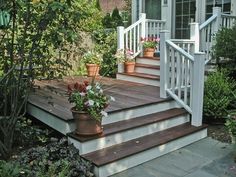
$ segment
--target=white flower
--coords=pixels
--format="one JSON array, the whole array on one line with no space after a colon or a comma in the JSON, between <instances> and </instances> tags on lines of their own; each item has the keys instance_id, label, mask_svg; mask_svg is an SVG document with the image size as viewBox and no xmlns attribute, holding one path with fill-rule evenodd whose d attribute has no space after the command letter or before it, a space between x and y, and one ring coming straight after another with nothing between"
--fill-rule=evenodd
<instances>
[{"instance_id":1,"label":"white flower","mask_svg":"<svg viewBox=\"0 0 236 177\"><path fill-rule=\"evenodd\" d=\"M104 111L101 111L101 115L105 117L109 116L108 115L108 113Z\"/></svg>"},{"instance_id":2,"label":"white flower","mask_svg":"<svg viewBox=\"0 0 236 177\"><path fill-rule=\"evenodd\" d=\"M111 96L110 95L110 99L111 101L115 101L115 98Z\"/></svg>"},{"instance_id":3,"label":"white flower","mask_svg":"<svg viewBox=\"0 0 236 177\"><path fill-rule=\"evenodd\" d=\"M92 86L90 85L86 87L86 90L91 90L92 88Z\"/></svg>"},{"instance_id":4,"label":"white flower","mask_svg":"<svg viewBox=\"0 0 236 177\"><path fill-rule=\"evenodd\" d=\"M82 92L80 94L82 97L86 95L84 94L86 93Z\"/></svg>"},{"instance_id":5,"label":"white flower","mask_svg":"<svg viewBox=\"0 0 236 177\"><path fill-rule=\"evenodd\" d=\"M92 100L88 100L88 104L89 106L93 106L94 105L94 101Z\"/></svg>"},{"instance_id":6,"label":"white flower","mask_svg":"<svg viewBox=\"0 0 236 177\"><path fill-rule=\"evenodd\" d=\"M101 93L102 95L103 91L102 88L101 90L100 88L99 93Z\"/></svg>"}]
</instances>

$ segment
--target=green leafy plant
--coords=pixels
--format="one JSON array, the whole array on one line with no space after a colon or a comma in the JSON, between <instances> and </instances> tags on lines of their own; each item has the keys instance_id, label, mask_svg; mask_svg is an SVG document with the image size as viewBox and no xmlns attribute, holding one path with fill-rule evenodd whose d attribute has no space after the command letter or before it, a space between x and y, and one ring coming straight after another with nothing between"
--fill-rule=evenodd
<instances>
[{"instance_id":1,"label":"green leafy plant","mask_svg":"<svg viewBox=\"0 0 236 177\"><path fill-rule=\"evenodd\" d=\"M236 136L236 112L234 111L235 112L231 112L226 119L226 121L225 125L227 129L231 136Z\"/></svg>"},{"instance_id":2,"label":"green leafy plant","mask_svg":"<svg viewBox=\"0 0 236 177\"><path fill-rule=\"evenodd\" d=\"M160 39L161 38L141 38L141 42L143 46L144 49L149 48L156 48L159 43Z\"/></svg>"},{"instance_id":3,"label":"green leafy plant","mask_svg":"<svg viewBox=\"0 0 236 177\"><path fill-rule=\"evenodd\" d=\"M124 26L123 20L119 13L119 12L118 8L115 8L112 13L111 17L112 19L113 27L122 26Z\"/></svg>"},{"instance_id":4,"label":"green leafy plant","mask_svg":"<svg viewBox=\"0 0 236 177\"><path fill-rule=\"evenodd\" d=\"M21 171L18 165L4 161L0 160L0 177L20 177L21 175L20 171Z\"/></svg>"},{"instance_id":5,"label":"green leafy plant","mask_svg":"<svg viewBox=\"0 0 236 177\"><path fill-rule=\"evenodd\" d=\"M82 58L83 62L89 64L96 64L100 65L102 63L103 59L99 52L95 50L91 50L93 51L89 51L84 54Z\"/></svg>"},{"instance_id":6,"label":"green leafy plant","mask_svg":"<svg viewBox=\"0 0 236 177\"><path fill-rule=\"evenodd\" d=\"M76 83L73 85L68 85L69 101L70 103L74 103L74 107L72 108L78 111L83 111L89 113L92 117L93 118L101 122L102 118L102 117L106 117L107 113L105 112L105 108L108 106L110 101L115 99L112 97L108 97L103 91L100 84L99 83L95 83L93 79L90 85L88 81L84 81L83 83Z\"/></svg>"},{"instance_id":7,"label":"green leafy plant","mask_svg":"<svg viewBox=\"0 0 236 177\"><path fill-rule=\"evenodd\" d=\"M96 47L95 45L96 50L100 52L103 57L103 61L102 63L100 72L102 76L104 76L115 77L115 76L117 72L117 67L116 60L114 57L114 55L117 49L117 35L115 30L109 30L103 29L105 30L98 30L93 33L93 36L96 43Z\"/></svg>"},{"instance_id":8,"label":"green leafy plant","mask_svg":"<svg viewBox=\"0 0 236 177\"><path fill-rule=\"evenodd\" d=\"M215 58L219 67L221 68L225 68L231 72L236 72L235 70L236 62L236 47L235 43L236 39L236 25L231 28L223 28L219 31L217 33L215 39L216 41L214 46L213 47L213 58ZM234 76L233 73L232 76Z\"/></svg>"},{"instance_id":9,"label":"green leafy plant","mask_svg":"<svg viewBox=\"0 0 236 177\"><path fill-rule=\"evenodd\" d=\"M206 82L205 80L204 99L204 103L203 110L204 116L214 118L225 118L228 113L231 104L235 98L234 95L236 87L236 82L228 77L227 78L227 73L225 70L221 70L211 74L208 76Z\"/></svg>"}]
</instances>

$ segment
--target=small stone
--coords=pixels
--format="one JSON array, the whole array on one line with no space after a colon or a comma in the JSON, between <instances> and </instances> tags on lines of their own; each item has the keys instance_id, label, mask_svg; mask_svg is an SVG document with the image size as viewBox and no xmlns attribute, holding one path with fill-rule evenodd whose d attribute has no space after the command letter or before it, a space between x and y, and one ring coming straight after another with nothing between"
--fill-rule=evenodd
<instances>
[{"instance_id":1,"label":"small stone","mask_svg":"<svg viewBox=\"0 0 236 177\"><path fill-rule=\"evenodd\" d=\"M140 143L138 142L140 141L136 141L136 144Z\"/></svg>"},{"instance_id":2,"label":"small stone","mask_svg":"<svg viewBox=\"0 0 236 177\"><path fill-rule=\"evenodd\" d=\"M58 138L52 137L50 139L51 142L58 142Z\"/></svg>"}]
</instances>

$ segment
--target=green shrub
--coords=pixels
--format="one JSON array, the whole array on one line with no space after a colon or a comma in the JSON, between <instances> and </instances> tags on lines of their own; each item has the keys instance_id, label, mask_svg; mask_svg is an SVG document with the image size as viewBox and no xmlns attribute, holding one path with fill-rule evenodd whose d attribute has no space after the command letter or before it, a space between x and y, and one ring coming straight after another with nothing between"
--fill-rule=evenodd
<instances>
[{"instance_id":1,"label":"green shrub","mask_svg":"<svg viewBox=\"0 0 236 177\"><path fill-rule=\"evenodd\" d=\"M96 50L100 51L101 54L103 54L103 61L101 67L100 73L102 76L115 77L115 75L117 71L117 66L116 59L114 56L115 52L116 54L117 46L117 34L115 30L109 30L111 31L103 30L99 30L101 31L96 31L93 36L96 42Z\"/></svg>"},{"instance_id":2,"label":"green shrub","mask_svg":"<svg viewBox=\"0 0 236 177\"><path fill-rule=\"evenodd\" d=\"M113 27L122 26L124 26L123 20L119 13L119 10L116 8L115 8L112 13L111 17L112 19Z\"/></svg>"},{"instance_id":3,"label":"green shrub","mask_svg":"<svg viewBox=\"0 0 236 177\"><path fill-rule=\"evenodd\" d=\"M225 68L231 72L235 72L236 60L236 25L232 28L223 28L217 33L215 38L216 42L214 46L213 47L213 56L217 61L219 68Z\"/></svg>"},{"instance_id":4,"label":"green shrub","mask_svg":"<svg viewBox=\"0 0 236 177\"><path fill-rule=\"evenodd\" d=\"M0 177L18 177L22 176L20 174L20 167L19 169L18 165L4 161L0 160Z\"/></svg>"},{"instance_id":5,"label":"green shrub","mask_svg":"<svg viewBox=\"0 0 236 177\"><path fill-rule=\"evenodd\" d=\"M236 85L235 81L229 78L227 75L226 71L222 70L223 71L218 71L213 73L209 75L205 83L204 96L204 103L203 110L204 116L208 117L217 118L225 118L227 115L230 108L231 103L233 102L235 98L234 96Z\"/></svg>"}]
</instances>

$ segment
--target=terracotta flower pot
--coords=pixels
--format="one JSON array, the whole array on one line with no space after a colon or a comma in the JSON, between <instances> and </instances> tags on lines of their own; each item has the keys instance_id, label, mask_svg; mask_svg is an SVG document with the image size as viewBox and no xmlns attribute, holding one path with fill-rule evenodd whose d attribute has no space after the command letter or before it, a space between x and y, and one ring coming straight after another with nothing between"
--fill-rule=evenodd
<instances>
[{"instance_id":1,"label":"terracotta flower pot","mask_svg":"<svg viewBox=\"0 0 236 177\"><path fill-rule=\"evenodd\" d=\"M124 72L127 73L133 73L134 71L135 66L135 62L125 62L124 65Z\"/></svg>"},{"instance_id":2,"label":"terracotta flower pot","mask_svg":"<svg viewBox=\"0 0 236 177\"><path fill-rule=\"evenodd\" d=\"M144 51L143 55L145 56L143 57L153 57L154 55L155 49L153 48L145 48Z\"/></svg>"},{"instance_id":3,"label":"terracotta flower pot","mask_svg":"<svg viewBox=\"0 0 236 177\"><path fill-rule=\"evenodd\" d=\"M87 75L90 77L97 76L99 75L99 71L100 69L99 65L95 64L86 64L87 71Z\"/></svg>"},{"instance_id":4,"label":"terracotta flower pot","mask_svg":"<svg viewBox=\"0 0 236 177\"><path fill-rule=\"evenodd\" d=\"M102 123L94 119L86 112L80 111L75 111L73 108L71 109L74 120L75 118L76 128L76 134L84 136L88 136L100 134L104 131L103 130L101 124Z\"/></svg>"}]
</instances>

